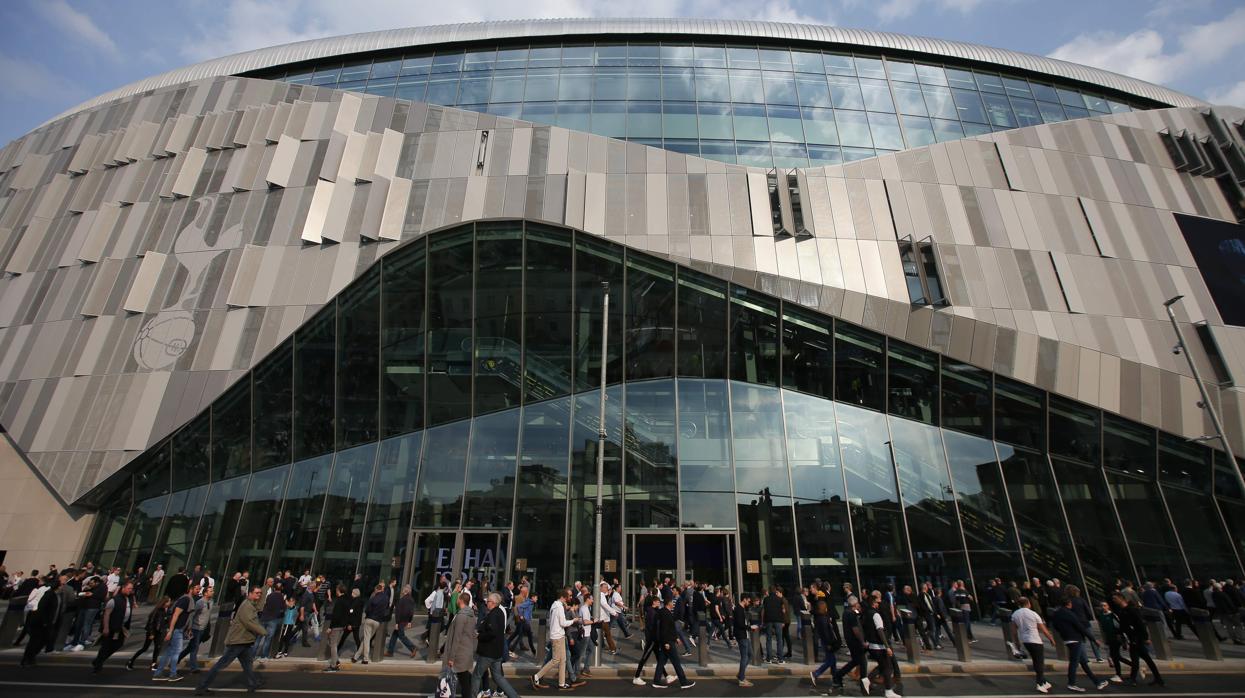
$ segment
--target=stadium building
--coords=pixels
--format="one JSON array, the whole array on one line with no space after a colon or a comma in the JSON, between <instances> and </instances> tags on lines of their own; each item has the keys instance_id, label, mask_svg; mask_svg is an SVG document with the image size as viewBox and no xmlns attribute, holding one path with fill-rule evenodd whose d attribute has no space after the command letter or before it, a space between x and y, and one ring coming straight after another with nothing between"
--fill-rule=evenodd
<instances>
[{"instance_id":1,"label":"stadium building","mask_svg":"<svg viewBox=\"0 0 1245 698\"><path fill-rule=\"evenodd\" d=\"M0 422L4 429L0 537L11 570L81 560L124 567L201 564L221 574L310 568L334 578L395 576L424 588L436 572L534 579L539 590L592 576L598 437L604 429L603 569L627 583L665 573L751 590L827 578L865 585L1058 577L1100 593L1117 578L1241 575L1245 549L1245 499L1232 455L1245 447L1245 200L1245 114L1119 74L1006 50L919 37L792 24L680 20L555 20L466 24L375 32L260 49L171 71L98 96L0 149ZM1186 346L1181 353L1164 302L1170 305Z\"/></svg>"}]
</instances>

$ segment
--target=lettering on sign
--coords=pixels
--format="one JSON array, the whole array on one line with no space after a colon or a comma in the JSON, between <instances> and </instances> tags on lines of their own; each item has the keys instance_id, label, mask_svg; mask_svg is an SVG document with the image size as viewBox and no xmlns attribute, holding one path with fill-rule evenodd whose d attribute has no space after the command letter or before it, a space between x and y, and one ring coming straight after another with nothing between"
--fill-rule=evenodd
<instances>
[{"instance_id":1,"label":"lettering on sign","mask_svg":"<svg viewBox=\"0 0 1245 698\"><path fill-rule=\"evenodd\" d=\"M760 564L759 560L746 560L746 572L749 574L758 574L761 572L760 568Z\"/></svg>"},{"instance_id":2,"label":"lettering on sign","mask_svg":"<svg viewBox=\"0 0 1245 698\"><path fill-rule=\"evenodd\" d=\"M515 562L515 570L527 570L527 558L517 558Z\"/></svg>"},{"instance_id":3,"label":"lettering on sign","mask_svg":"<svg viewBox=\"0 0 1245 698\"><path fill-rule=\"evenodd\" d=\"M617 561L613 559L605 559L604 562L604 571L612 573L617 572Z\"/></svg>"}]
</instances>

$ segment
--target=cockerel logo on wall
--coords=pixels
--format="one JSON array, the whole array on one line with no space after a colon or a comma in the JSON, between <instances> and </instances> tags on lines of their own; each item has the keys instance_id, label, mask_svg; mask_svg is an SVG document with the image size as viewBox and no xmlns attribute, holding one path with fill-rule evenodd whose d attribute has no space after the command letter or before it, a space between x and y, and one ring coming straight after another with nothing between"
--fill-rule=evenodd
<instances>
[{"instance_id":1,"label":"cockerel logo on wall","mask_svg":"<svg viewBox=\"0 0 1245 698\"><path fill-rule=\"evenodd\" d=\"M133 356L139 366L148 370L162 370L171 366L193 345L197 332L193 311L205 284L208 269L218 256L240 245L243 233L241 224L236 224L212 237L208 228L216 208L223 203L218 195L199 197L195 202L197 208L193 221L179 232L174 244L173 258L188 276L180 296L167 304L140 329L133 347Z\"/></svg>"}]
</instances>

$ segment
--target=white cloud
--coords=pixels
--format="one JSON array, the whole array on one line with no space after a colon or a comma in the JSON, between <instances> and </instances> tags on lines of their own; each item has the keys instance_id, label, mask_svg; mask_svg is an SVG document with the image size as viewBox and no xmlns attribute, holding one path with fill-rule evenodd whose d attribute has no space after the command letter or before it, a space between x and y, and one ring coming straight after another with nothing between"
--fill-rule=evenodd
<instances>
[{"instance_id":1,"label":"white cloud","mask_svg":"<svg viewBox=\"0 0 1245 698\"><path fill-rule=\"evenodd\" d=\"M360 12L355 3L336 0L229 0L221 6L201 0L205 13L217 19L211 24L201 23L194 35L182 44L181 52L187 60L199 61L239 52L296 41L368 31L449 23L525 19L621 16L626 17L711 17L825 24L832 20L827 10L816 16L802 12L789 0L750 2L746 0L637 0L626 4L605 0L527 0L521 4L502 3L497 0L456 0L448 4L419 3L406 0L378 0L368 5L366 12ZM948 0L956 2L974 2L978 0Z\"/></svg>"},{"instance_id":2,"label":"white cloud","mask_svg":"<svg viewBox=\"0 0 1245 698\"><path fill-rule=\"evenodd\" d=\"M966 14L982 4L985 0L886 0L876 6L876 15L881 22L892 22L910 17L924 6L931 6L936 12L955 12Z\"/></svg>"},{"instance_id":3,"label":"white cloud","mask_svg":"<svg viewBox=\"0 0 1245 698\"><path fill-rule=\"evenodd\" d=\"M0 104L14 104L18 101L34 100L43 103L61 103L79 101L89 96L84 89L65 76L54 73L41 63L0 54Z\"/></svg>"},{"instance_id":4,"label":"white cloud","mask_svg":"<svg viewBox=\"0 0 1245 698\"><path fill-rule=\"evenodd\" d=\"M1172 48L1159 31L1151 28L1143 29L1125 35L1109 32L1082 33L1049 53L1050 57L1105 69L1157 83L1162 83L1216 63L1245 43L1245 6L1218 20L1178 30Z\"/></svg>"},{"instance_id":5,"label":"white cloud","mask_svg":"<svg viewBox=\"0 0 1245 698\"><path fill-rule=\"evenodd\" d=\"M1231 85L1225 85L1209 90L1206 99L1213 104L1228 105L1245 108L1245 80L1243 80Z\"/></svg>"},{"instance_id":6,"label":"white cloud","mask_svg":"<svg viewBox=\"0 0 1245 698\"><path fill-rule=\"evenodd\" d=\"M120 52L114 40L92 20L90 16L73 8L64 0L50 0L34 4L50 23L112 58L120 58Z\"/></svg>"}]
</instances>

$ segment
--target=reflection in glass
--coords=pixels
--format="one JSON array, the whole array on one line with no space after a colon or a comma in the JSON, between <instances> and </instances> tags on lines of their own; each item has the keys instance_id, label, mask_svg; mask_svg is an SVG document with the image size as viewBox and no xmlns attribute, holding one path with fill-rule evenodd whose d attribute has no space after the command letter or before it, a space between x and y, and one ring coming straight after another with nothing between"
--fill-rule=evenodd
<instances>
[{"instance_id":1,"label":"reflection in glass","mask_svg":"<svg viewBox=\"0 0 1245 698\"><path fill-rule=\"evenodd\" d=\"M1201 578L1239 575L1235 556L1218 508L1209 505L1217 500L1210 497L1212 485L1210 449L1167 434L1159 434L1159 464L1161 488L1178 537L1194 576Z\"/></svg>"},{"instance_id":2,"label":"reflection in glass","mask_svg":"<svg viewBox=\"0 0 1245 698\"><path fill-rule=\"evenodd\" d=\"M731 381L731 421L733 437L732 443L735 468L736 491L746 494L777 495L786 496L791 495L785 458L781 401L778 389Z\"/></svg>"},{"instance_id":3,"label":"reflection in glass","mask_svg":"<svg viewBox=\"0 0 1245 698\"><path fill-rule=\"evenodd\" d=\"M289 464L291 457L292 411L293 390L292 385L292 340L287 340L270 354L254 371L253 419L254 429L253 463L256 471L279 465Z\"/></svg>"},{"instance_id":4,"label":"reflection in glass","mask_svg":"<svg viewBox=\"0 0 1245 698\"><path fill-rule=\"evenodd\" d=\"M792 305L784 305L782 328L782 359L783 387L827 398L832 398L834 372L831 333L831 323L828 318L800 310Z\"/></svg>"},{"instance_id":5,"label":"reflection in glass","mask_svg":"<svg viewBox=\"0 0 1245 698\"><path fill-rule=\"evenodd\" d=\"M991 434L991 372L944 358L942 362L942 423L944 427L989 438Z\"/></svg>"},{"instance_id":6,"label":"reflection in glass","mask_svg":"<svg viewBox=\"0 0 1245 698\"><path fill-rule=\"evenodd\" d=\"M851 539L838 443L834 404L830 400L784 390L783 397L785 415L787 452L794 496L801 571L805 584L814 577L833 578L845 576L854 580L855 574L848 569L852 563Z\"/></svg>"},{"instance_id":7,"label":"reflection in glass","mask_svg":"<svg viewBox=\"0 0 1245 698\"><path fill-rule=\"evenodd\" d=\"M472 349L473 233L470 227L430 238L428 254L428 385L427 424L434 425L470 416L471 407Z\"/></svg>"},{"instance_id":8,"label":"reflection in glass","mask_svg":"<svg viewBox=\"0 0 1245 698\"><path fill-rule=\"evenodd\" d=\"M520 533L513 539L513 558L527 560L527 567L534 582L534 592L547 599L563 581L569 469L570 398L562 398L546 402L524 406L522 414L521 450L515 499L514 530ZM543 535L522 535L537 530Z\"/></svg>"},{"instance_id":9,"label":"reflection in glass","mask_svg":"<svg viewBox=\"0 0 1245 698\"><path fill-rule=\"evenodd\" d=\"M251 376L247 375L214 402L211 408L212 416L212 457L214 479L225 479L249 473L251 468ZM330 424L330 435L327 440L329 449L332 441Z\"/></svg>"},{"instance_id":10,"label":"reflection in glass","mask_svg":"<svg viewBox=\"0 0 1245 698\"><path fill-rule=\"evenodd\" d=\"M623 305L620 301L624 291L622 250L591 235L576 235L575 240L575 333L574 338L575 364L575 390L581 391L599 386L602 345L601 341L603 298L602 282L610 283L611 297L608 336L606 381L607 385L616 383L622 379L623 334L622 321Z\"/></svg>"},{"instance_id":11,"label":"reflection in glass","mask_svg":"<svg viewBox=\"0 0 1245 698\"><path fill-rule=\"evenodd\" d=\"M516 471L516 456L518 445L519 409L511 410L476 418L473 425L467 469L467 481L464 505L464 527L500 528L510 526L514 494Z\"/></svg>"},{"instance_id":12,"label":"reflection in glass","mask_svg":"<svg viewBox=\"0 0 1245 698\"><path fill-rule=\"evenodd\" d=\"M312 566L320 527L325 495L333 461L332 453L293 464L272 557L275 569L307 569Z\"/></svg>"},{"instance_id":13,"label":"reflection in glass","mask_svg":"<svg viewBox=\"0 0 1245 698\"><path fill-rule=\"evenodd\" d=\"M316 569L328 579L350 579L356 570L361 551L366 511L377 449L377 444L371 443L337 453L329 485L317 548Z\"/></svg>"},{"instance_id":14,"label":"reflection in glass","mask_svg":"<svg viewBox=\"0 0 1245 698\"><path fill-rule=\"evenodd\" d=\"M854 328L842 323L837 323L835 329L835 396L837 400L877 410L883 410L885 406L885 378L883 366L884 337L868 331Z\"/></svg>"},{"instance_id":15,"label":"reflection in glass","mask_svg":"<svg viewBox=\"0 0 1245 698\"><path fill-rule=\"evenodd\" d=\"M904 503L911 547L918 581L931 581L938 587L949 588L951 582L957 580L971 580L951 484L939 432L936 427L891 417L890 424L901 496Z\"/></svg>"},{"instance_id":16,"label":"reflection in glass","mask_svg":"<svg viewBox=\"0 0 1245 698\"><path fill-rule=\"evenodd\" d=\"M333 413L334 401L336 302L330 300L304 328L296 331L294 341L294 408L293 423L294 459L300 460L328 453L333 449L334 433ZM213 477L221 477L219 468Z\"/></svg>"},{"instance_id":17,"label":"reflection in glass","mask_svg":"<svg viewBox=\"0 0 1245 698\"><path fill-rule=\"evenodd\" d=\"M628 381L652 378L664 378L673 376L675 346L675 298L674 265L638 254L627 253L627 294L625 300L625 323L626 331L625 354L627 358L626 376Z\"/></svg>"},{"instance_id":18,"label":"reflection in glass","mask_svg":"<svg viewBox=\"0 0 1245 698\"><path fill-rule=\"evenodd\" d=\"M678 504L677 493L678 471L674 390L674 380L627 382L625 391L626 409L625 432L625 497L626 526L634 528L669 528L678 526Z\"/></svg>"},{"instance_id":19,"label":"reflection in glass","mask_svg":"<svg viewBox=\"0 0 1245 698\"><path fill-rule=\"evenodd\" d=\"M375 478L371 491L364 545L364 557L361 567L365 582L372 586L385 574L400 577L407 544L423 432L415 433L389 439L381 443ZM399 579L399 588L407 580Z\"/></svg>"},{"instance_id":20,"label":"reflection in glass","mask_svg":"<svg viewBox=\"0 0 1245 698\"><path fill-rule=\"evenodd\" d=\"M190 557L197 564L202 564L205 569L224 570L228 561L244 500L250 475L246 475L215 483L211 487ZM140 507L136 507L136 515Z\"/></svg>"},{"instance_id":21,"label":"reflection in glass","mask_svg":"<svg viewBox=\"0 0 1245 698\"><path fill-rule=\"evenodd\" d=\"M533 402L567 394L571 391L571 335L574 316L571 303L572 269L571 237L564 232L528 225L525 245L525 261L524 370L525 400Z\"/></svg>"},{"instance_id":22,"label":"reflection in glass","mask_svg":"<svg viewBox=\"0 0 1245 698\"><path fill-rule=\"evenodd\" d=\"M425 357L425 273L426 239L405 246L382 260L381 410L384 437L399 435L423 428Z\"/></svg>"},{"instance_id":23,"label":"reflection in glass","mask_svg":"<svg viewBox=\"0 0 1245 698\"><path fill-rule=\"evenodd\" d=\"M1001 377L995 376L995 440L1040 451L1046 450L1045 395L1041 390Z\"/></svg>"},{"instance_id":24,"label":"reflection in glass","mask_svg":"<svg viewBox=\"0 0 1245 698\"><path fill-rule=\"evenodd\" d=\"M468 452L468 445L471 422L464 420L428 430L425 434L426 441L416 493L413 527L457 527L460 521L461 505L464 489L464 469Z\"/></svg>"},{"instance_id":25,"label":"reflection in glass","mask_svg":"<svg viewBox=\"0 0 1245 698\"><path fill-rule=\"evenodd\" d=\"M1037 576L1044 580L1052 578L1079 583L1079 575L1075 570L1075 557L1048 463L1045 457L1039 454L998 444L998 452L1009 499L1019 532L1029 576Z\"/></svg>"},{"instance_id":26,"label":"reflection in glass","mask_svg":"<svg viewBox=\"0 0 1245 698\"><path fill-rule=\"evenodd\" d=\"M993 444L988 440L951 431L943 431L943 437L963 531L979 599L983 597L986 580L998 577L1007 582L1024 580L1026 575L1002 477Z\"/></svg>"},{"instance_id":27,"label":"reflection in glass","mask_svg":"<svg viewBox=\"0 0 1245 698\"><path fill-rule=\"evenodd\" d=\"M680 269L678 275L678 375L702 378L726 378L726 346L727 322L726 283L686 269Z\"/></svg>"},{"instance_id":28,"label":"reflection in glass","mask_svg":"<svg viewBox=\"0 0 1245 698\"><path fill-rule=\"evenodd\" d=\"M731 369L730 374L732 379L774 386L778 385L779 379L778 332L778 305L776 301L733 285L730 290L731 354Z\"/></svg>"},{"instance_id":29,"label":"reflection in glass","mask_svg":"<svg viewBox=\"0 0 1245 698\"><path fill-rule=\"evenodd\" d=\"M261 579L268 575L268 570L283 499L289 466L255 473L250 484L235 538L234 548L228 570L214 570L230 575L235 571L249 572L252 579Z\"/></svg>"},{"instance_id":30,"label":"reflection in glass","mask_svg":"<svg viewBox=\"0 0 1245 698\"><path fill-rule=\"evenodd\" d=\"M687 528L735 528L734 481L731 465L729 410L726 381L681 379L677 382L679 417L679 474L681 526Z\"/></svg>"},{"instance_id":31,"label":"reflection in glass","mask_svg":"<svg viewBox=\"0 0 1245 698\"><path fill-rule=\"evenodd\" d=\"M514 223L482 223L477 225L475 313L475 347L474 414L482 414L519 405L522 389L522 302L523 246L521 225Z\"/></svg>"},{"instance_id":32,"label":"reflection in glass","mask_svg":"<svg viewBox=\"0 0 1245 698\"><path fill-rule=\"evenodd\" d=\"M1131 562L1101 468L1082 464L1052 456L1052 463L1070 528L1076 545L1087 590L1092 599L1101 601L1116 579L1135 578Z\"/></svg>"},{"instance_id":33,"label":"reflection in glass","mask_svg":"<svg viewBox=\"0 0 1245 698\"><path fill-rule=\"evenodd\" d=\"M1050 450L1051 454L1075 459L1085 463L1096 464L1100 463L1100 437L1099 411L1073 402L1057 396L1051 396L1049 403L1050 427Z\"/></svg>"},{"instance_id":34,"label":"reflection in glass","mask_svg":"<svg viewBox=\"0 0 1245 698\"><path fill-rule=\"evenodd\" d=\"M338 301L337 376L342 389L338 391L336 421L338 450L359 444L375 441L378 437L378 398L380 323L380 266L375 265L341 293Z\"/></svg>"},{"instance_id":35,"label":"reflection in glass","mask_svg":"<svg viewBox=\"0 0 1245 698\"><path fill-rule=\"evenodd\" d=\"M577 579L591 578L595 541L594 507L597 489L597 452L600 428L600 392L592 391L577 395L574 400L571 451L570 518L566 548L568 568L566 578ZM606 389L606 435L603 468L602 554L605 560L619 560L621 552L620 532L622 523L621 515L623 420L622 416L623 386L611 386Z\"/></svg>"},{"instance_id":36,"label":"reflection in glass","mask_svg":"<svg viewBox=\"0 0 1245 698\"><path fill-rule=\"evenodd\" d=\"M888 444L889 438L878 438L888 435L886 416L849 405L839 404L836 409L846 486L856 551L859 580L863 588L880 589L887 583L894 583L899 588L914 581L897 489L896 476Z\"/></svg>"},{"instance_id":37,"label":"reflection in glass","mask_svg":"<svg viewBox=\"0 0 1245 698\"><path fill-rule=\"evenodd\" d=\"M939 360L938 355L891 340L888 344L888 410L890 414L920 421L929 424L938 424L938 372Z\"/></svg>"}]
</instances>

